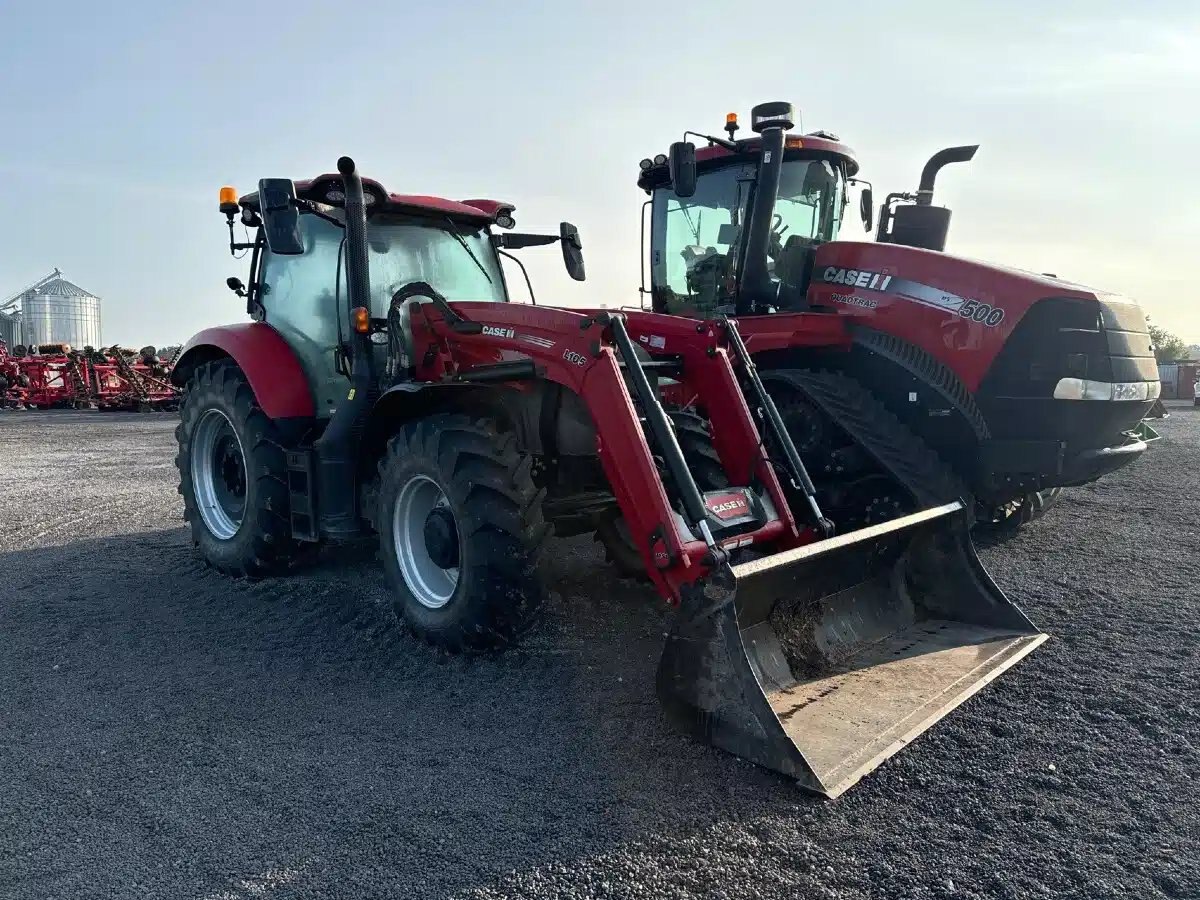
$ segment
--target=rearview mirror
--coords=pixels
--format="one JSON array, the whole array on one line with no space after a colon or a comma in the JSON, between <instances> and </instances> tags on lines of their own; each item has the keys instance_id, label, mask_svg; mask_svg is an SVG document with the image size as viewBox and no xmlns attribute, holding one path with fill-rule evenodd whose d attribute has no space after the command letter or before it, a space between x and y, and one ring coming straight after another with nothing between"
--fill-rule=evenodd
<instances>
[{"instance_id":1,"label":"rearview mirror","mask_svg":"<svg viewBox=\"0 0 1200 900\"><path fill-rule=\"evenodd\" d=\"M586 276L581 241L576 226L568 222L561 222L560 227L560 236L564 261L567 270L571 278L577 281L584 281Z\"/></svg>"},{"instance_id":2,"label":"rearview mirror","mask_svg":"<svg viewBox=\"0 0 1200 900\"><path fill-rule=\"evenodd\" d=\"M675 142L669 148L669 173L674 193L679 197L686 198L693 196L696 190L697 178L695 148L690 142Z\"/></svg>"},{"instance_id":3,"label":"rearview mirror","mask_svg":"<svg viewBox=\"0 0 1200 900\"><path fill-rule=\"evenodd\" d=\"M260 211L267 245L274 255L299 255L304 253L303 237L299 221L299 212L294 203L296 196L292 180L280 178L260 179L258 187Z\"/></svg>"},{"instance_id":4,"label":"rearview mirror","mask_svg":"<svg viewBox=\"0 0 1200 900\"><path fill-rule=\"evenodd\" d=\"M870 232L873 230L874 221L873 214L873 196L871 188L864 188L860 196L860 213L865 231Z\"/></svg>"}]
</instances>

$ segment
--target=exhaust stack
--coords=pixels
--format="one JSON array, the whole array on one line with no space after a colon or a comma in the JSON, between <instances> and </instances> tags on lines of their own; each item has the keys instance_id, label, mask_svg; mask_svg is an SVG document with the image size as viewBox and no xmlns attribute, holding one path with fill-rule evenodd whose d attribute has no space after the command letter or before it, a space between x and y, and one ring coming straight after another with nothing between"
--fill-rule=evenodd
<instances>
[{"instance_id":1,"label":"exhaust stack","mask_svg":"<svg viewBox=\"0 0 1200 900\"><path fill-rule=\"evenodd\" d=\"M945 249L952 210L932 205L935 180L941 169L948 164L972 160L979 145L966 145L943 149L932 156L924 166L916 194L902 193L889 194L883 205L876 237L877 241L938 251Z\"/></svg>"},{"instance_id":2,"label":"exhaust stack","mask_svg":"<svg viewBox=\"0 0 1200 900\"><path fill-rule=\"evenodd\" d=\"M916 204L922 206L931 206L932 202L934 183L937 175L943 167L951 163L966 162L972 160L977 150L979 145L968 145L956 147L946 148L934 154L928 161L922 170L917 195Z\"/></svg>"}]
</instances>

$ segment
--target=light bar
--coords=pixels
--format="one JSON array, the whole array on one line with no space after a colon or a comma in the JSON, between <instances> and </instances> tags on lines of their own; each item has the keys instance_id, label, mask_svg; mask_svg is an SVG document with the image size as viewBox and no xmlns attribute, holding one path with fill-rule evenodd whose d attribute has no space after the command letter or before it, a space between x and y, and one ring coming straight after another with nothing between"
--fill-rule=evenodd
<instances>
[{"instance_id":1,"label":"light bar","mask_svg":"<svg viewBox=\"0 0 1200 900\"><path fill-rule=\"evenodd\" d=\"M1161 381L1147 381L1111 383L1077 378L1061 378L1056 386L1053 395L1055 399L1117 401L1144 401L1158 399L1161 393Z\"/></svg>"}]
</instances>

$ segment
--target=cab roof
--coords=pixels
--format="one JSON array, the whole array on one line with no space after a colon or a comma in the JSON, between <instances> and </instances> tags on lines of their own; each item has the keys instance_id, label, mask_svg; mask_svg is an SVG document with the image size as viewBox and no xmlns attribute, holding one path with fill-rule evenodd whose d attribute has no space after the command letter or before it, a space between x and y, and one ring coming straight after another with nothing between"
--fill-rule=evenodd
<instances>
[{"instance_id":1,"label":"cab roof","mask_svg":"<svg viewBox=\"0 0 1200 900\"><path fill-rule=\"evenodd\" d=\"M494 222L497 216L506 212L510 213L516 208L511 204L496 200L476 199L457 201L430 195L414 195L390 193L375 179L362 178L368 216L380 212L390 212L423 215L441 218L449 217L455 221L483 225ZM298 198L341 208L344 199L342 177L335 173L326 173L314 178L295 182L295 190ZM258 191L240 197L239 203L257 211L259 207Z\"/></svg>"},{"instance_id":2,"label":"cab roof","mask_svg":"<svg viewBox=\"0 0 1200 900\"><path fill-rule=\"evenodd\" d=\"M786 136L785 159L828 158L845 162L847 176L855 176L859 169L854 150L834 136L824 132L816 132L811 134ZM755 137L736 141L737 149L733 151L716 144L696 148L697 169L702 172L708 169L717 168L737 157L757 157L761 151L761 138ZM638 186L648 191L665 183L669 178L666 164L653 166L648 170L640 172Z\"/></svg>"}]
</instances>

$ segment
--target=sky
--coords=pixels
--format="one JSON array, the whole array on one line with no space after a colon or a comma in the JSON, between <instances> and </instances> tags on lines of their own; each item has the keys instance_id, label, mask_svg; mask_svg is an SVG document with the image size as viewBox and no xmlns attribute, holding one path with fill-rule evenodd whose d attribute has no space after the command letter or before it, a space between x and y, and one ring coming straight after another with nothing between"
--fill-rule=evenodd
<instances>
[{"instance_id":1,"label":"sky","mask_svg":"<svg viewBox=\"0 0 1200 900\"><path fill-rule=\"evenodd\" d=\"M541 303L620 306L638 300L640 194L635 183L638 159L661 152L687 128L718 133L726 114L769 100L790 100L801 113L803 130L832 130L853 147L878 199L892 190L913 190L924 159L946 145L980 143L975 161L943 171L936 200L954 210L948 251L1076 280L1136 298L1156 322L1191 342L1200 342L1197 265L1200 236L1200 7L1192 0L1172 2L939 2L818 4L761 2L751 7L700 0L680 5L646 3L392 2L72 2L8 0L0 10L0 299L53 269L102 298L105 342L172 344L209 325L245 320L244 305L223 286L227 275L246 276L246 262L230 259L216 195L224 183L249 192L262 176L302 178L330 170L344 153L391 191L514 201L520 230L553 230L563 218L579 225L590 275L583 285L569 280L554 248L523 251ZM842 237L864 237L852 220Z\"/></svg>"}]
</instances>

